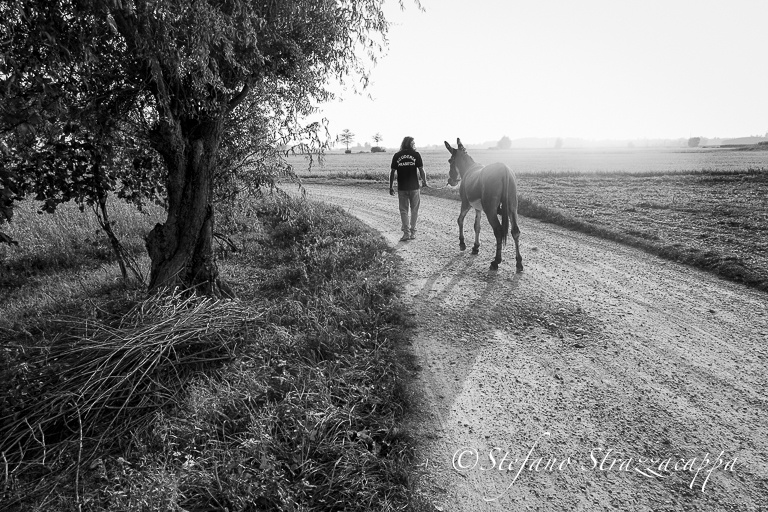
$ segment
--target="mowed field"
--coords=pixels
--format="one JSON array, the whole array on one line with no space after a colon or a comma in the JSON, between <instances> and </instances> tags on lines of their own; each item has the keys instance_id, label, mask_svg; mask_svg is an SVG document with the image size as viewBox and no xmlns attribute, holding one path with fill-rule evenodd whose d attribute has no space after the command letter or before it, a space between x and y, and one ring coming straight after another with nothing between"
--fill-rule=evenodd
<instances>
[{"instance_id":1,"label":"mowed field","mask_svg":"<svg viewBox=\"0 0 768 512\"><path fill-rule=\"evenodd\" d=\"M554 150L469 150L470 155L479 163L506 162L518 177L521 214L637 246L671 259L691 264L768 291L768 151L753 151L713 149L660 149ZM328 154L323 163L306 173L306 162L300 157L294 157L293 164L304 181L316 179L386 181L392 152L381 154ZM444 188L448 174L448 151L428 150L422 152L426 170L433 189L426 193L444 196L457 195L456 191ZM525 231L524 219L521 228Z\"/></svg>"}]
</instances>

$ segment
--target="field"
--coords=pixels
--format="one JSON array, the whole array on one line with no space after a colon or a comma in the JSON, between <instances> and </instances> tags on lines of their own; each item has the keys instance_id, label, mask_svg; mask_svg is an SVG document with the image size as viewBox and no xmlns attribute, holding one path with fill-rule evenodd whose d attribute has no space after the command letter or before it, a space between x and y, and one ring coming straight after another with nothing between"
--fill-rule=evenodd
<instances>
[{"instance_id":1,"label":"field","mask_svg":"<svg viewBox=\"0 0 768 512\"><path fill-rule=\"evenodd\" d=\"M503 161L512 167L518 177L521 214L630 244L671 259L713 271L723 276L763 289L768 287L768 151L704 150L661 150L635 149L598 151L576 150L523 150L511 151L469 150L477 162ZM323 167L299 173L305 181L346 178L387 181L390 155L358 154L330 154ZM433 188L428 194L457 196L455 191L443 188L448 173L447 151L428 150L423 153L425 168ZM302 165L298 158L294 165Z\"/></svg>"},{"instance_id":2,"label":"field","mask_svg":"<svg viewBox=\"0 0 768 512\"><path fill-rule=\"evenodd\" d=\"M768 151L743 151L719 149L617 149L595 150L576 149L546 150L469 150L470 155L478 162L486 164L501 161L509 165L517 175L551 173L674 173L700 171L736 171L759 168L768 169ZM335 152L327 154L322 165L314 164L310 172L306 170L306 158L299 156L291 157L290 161L301 176L318 176L342 173L387 174L393 151L386 153L360 153L346 154ZM444 149L420 150L428 177L447 176L449 153ZM445 182L439 180L434 184L441 185Z\"/></svg>"}]
</instances>

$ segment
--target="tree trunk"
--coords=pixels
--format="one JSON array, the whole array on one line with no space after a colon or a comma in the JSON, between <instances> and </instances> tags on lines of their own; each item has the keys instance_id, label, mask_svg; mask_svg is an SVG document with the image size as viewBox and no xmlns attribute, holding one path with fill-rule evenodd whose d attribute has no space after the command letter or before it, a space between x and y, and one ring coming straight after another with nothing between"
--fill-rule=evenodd
<instances>
[{"instance_id":1,"label":"tree trunk","mask_svg":"<svg viewBox=\"0 0 768 512\"><path fill-rule=\"evenodd\" d=\"M223 126L221 120L198 121L194 123L167 122L157 131L154 146L164 158L168 171L167 183L168 205L168 215L165 223L156 225L148 235L146 244L151 261L149 289L180 286L184 288L193 288L198 292L214 296L231 295L229 289L220 282L212 244L214 227L213 178ZM184 129L184 124L189 124L191 128Z\"/></svg>"}]
</instances>

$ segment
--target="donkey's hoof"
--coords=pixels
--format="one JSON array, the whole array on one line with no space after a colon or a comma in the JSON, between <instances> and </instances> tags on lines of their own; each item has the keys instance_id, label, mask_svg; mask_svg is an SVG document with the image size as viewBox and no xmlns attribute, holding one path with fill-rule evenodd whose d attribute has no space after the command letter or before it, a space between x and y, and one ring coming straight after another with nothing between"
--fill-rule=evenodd
<instances>
[{"instance_id":1,"label":"donkey's hoof","mask_svg":"<svg viewBox=\"0 0 768 512\"><path fill-rule=\"evenodd\" d=\"M460 242L460 251L465 251L466 249L466 244L464 242Z\"/></svg>"},{"instance_id":2,"label":"donkey's hoof","mask_svg":"<svg viewBox=\"0 0 768 512\"><path fill-rule=\"evenodd\" d=\"M516 268L517 272L521 272L523 271L523 267L522 263L517 262Z\"/></svg>"},{"instance_id":3,"label":"donkey's hoof","mask_svg":"<svg viewBox=\"0 0 768 512\"><path fill-rule=\"evenodd\" d=\"M490 262L490 270L498 270L499 263L494 260Z\"/></svg>"},{"instance_id":4,"label":"donkey's hoof","mask_svg":"<svg viewBox=\"0 0 768 512\"><path fill-rule=\"evenodd\" d=\"M474 255L478 255L479 253L479 248L478 246L474 246L472 249L471 253Z\"/></svg>"}]
</instances>

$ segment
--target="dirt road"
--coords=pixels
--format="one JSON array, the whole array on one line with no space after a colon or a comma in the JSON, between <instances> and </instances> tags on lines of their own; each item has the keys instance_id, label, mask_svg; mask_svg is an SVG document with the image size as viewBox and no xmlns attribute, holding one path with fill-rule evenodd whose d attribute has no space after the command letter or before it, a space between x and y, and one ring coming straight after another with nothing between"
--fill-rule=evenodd
<instances>
[{"instance_id":1,"label":"dirt road","mask_svg":"<svg viewBox=\"0 0 768 512\"><path fill-rule=\"evenodd\" d=\"M418 240L401 243L396 199L382 189L308 185L308 198L339 205L383 234L404 260L408 283L405 296L416 313L417 331L413 346L422 367L417 376L423 402L410 428L420 441L419 491L432 509L448 511L507 510L768 510L768 295L624 246L525 218L521 220L521 247L526 271L515 274L512 240L498 272L489 271L494 237L483 219L480 256L459 251L456 221L458 202L423 195Z\"/></svg>"}]
</instances>

